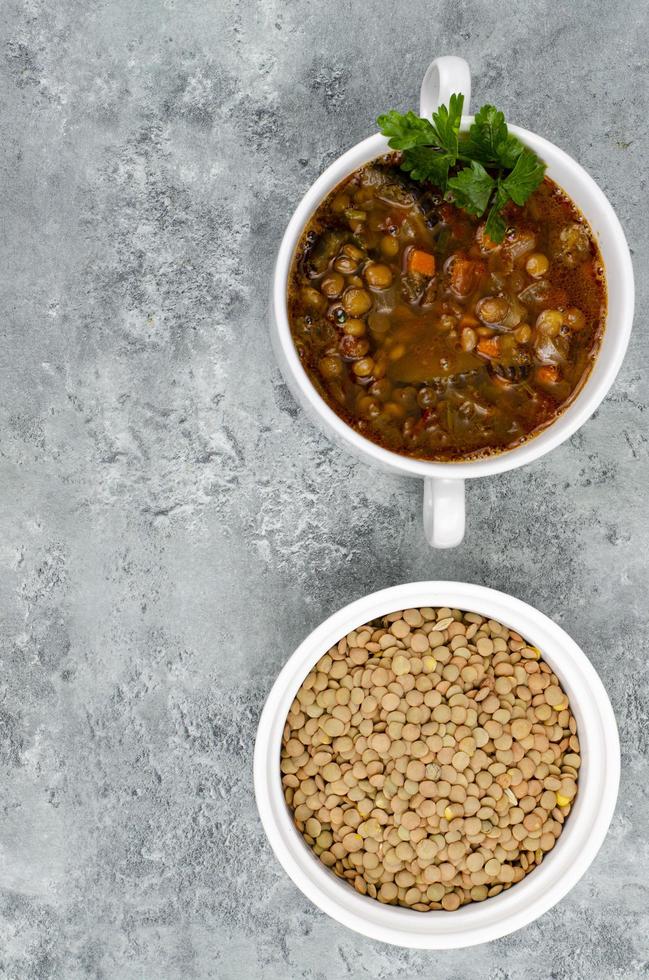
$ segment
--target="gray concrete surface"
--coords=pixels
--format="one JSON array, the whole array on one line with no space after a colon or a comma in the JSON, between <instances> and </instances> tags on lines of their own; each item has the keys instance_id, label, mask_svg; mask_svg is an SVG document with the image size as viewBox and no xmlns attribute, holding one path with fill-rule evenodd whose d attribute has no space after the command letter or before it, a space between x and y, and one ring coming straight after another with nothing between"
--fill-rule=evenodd
<instances>
[{"instance_id":1,"label":"gray concrete surface","mask_svg":"<svg viewBox=\"0 0 649 980\"><path fill-rule=\"evenodd\" d=\"M649 481L647 418L647 3L471 2L303 0L4 0L0 9L1 214L0 345L0 976L10 978L220 978L224 980L416 980L628 980L649 972L648 878L647 485ZM267 288L278 238L298 198L329 161L372 130L379 110L415 105L422 70L438 53L460 53L473 64L476 103L491 100L580 159L609 195L627 232L638 273L638 314L630 350L618 381L598 413L573 440L530 468L470 486L467 542L455 552L433 554L422 541L419 485L372 472L326 442L297 409L273 363L264 319ZM430 954L390 948L341 928L311 906L277 866L260 828L252 793L250 755L262 700L288 654L315 623L352 598L387 584L435 576L481 582L509 591L553 615L582 644L606 683L619 721L624 752L621 797L608 840L588 874L559 907L516 935L477 950Z\"/></svg>"}]
</instances>

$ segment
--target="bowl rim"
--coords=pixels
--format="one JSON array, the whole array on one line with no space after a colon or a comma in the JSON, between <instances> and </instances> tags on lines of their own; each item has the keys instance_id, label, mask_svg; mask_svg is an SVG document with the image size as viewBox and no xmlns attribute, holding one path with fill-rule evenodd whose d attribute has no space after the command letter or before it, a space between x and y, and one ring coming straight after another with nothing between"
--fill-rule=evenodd
<instances>
[{"instance_id":1,"label":"bowl rim","mask_svg":"<svg viewBox=\"0 0 649 980\"><path fill-rule=\"evenodd\" d=\"M560 626L536 608L505 593L479 585L448 581L422 581L395 586L361 597L329 616L304 639L282 668L269 693L260 718L254 752L254 788L261 822L275 855L295 884L316 906L342 924L370 938L405 947L425 949L461 948L501 938L533 921L562 899L587 870L603 843L615 809L620 777L620 750L617 726L611 705L599 675L581 649ZM284 721L296 692L312 665L340 638L367 621L396 610L424 606L448 606L482 614L510 626L542 650L543 657L556 672L568 694L577 722L582 758L576 803L554 849L545 856L543 863L519 883L495 897L448 912L423 913L386 905L360 894L329 871L310 850L294 826L283 796L278 763Z\"/></svg>"},{"instance_id":2,"label":"bowl rim","mask_svg":"<svg viewBox=\"0 0 649 980\"><path fill-rule=\"evenodd\" d=\"M541 136L515 125L509 125L508 129L545 160L549 177L558 169L570 175L570 180L578 182L591 205L588 211L578 205L596 235L602 252L609 243L615 257L614 268L605 263L608 298L603 340L589 375L570 405L540 433L518 446L481 459L460 461L436 461L413 459L380 446L353 429L334 412L318 392L305 371L293 342L288 318L287 288L294 251L308 220L326 195L342 180L361 165L390 150L386 137L377 133L356 144L336 158L307 189L292 215L284 232L274 269L271 296L273 337L281 367L289 385L328 433L358 455L387 469L416 477L476 478L506 471L536 460L568 439L587 421L605 397L617 376L628 346L634 313L634 278L629 249L622 227L608 198L584 168L566 152ZM611 318L611 280L619 278L619 308ZM473 116L462 118L462 130L470 126ZM601 362L605 343L609 348L606 362ZM608 322L612 319L616 328L611 330ZM556 181L563 187L566 179Z\"/></svg>"}]
</instances>

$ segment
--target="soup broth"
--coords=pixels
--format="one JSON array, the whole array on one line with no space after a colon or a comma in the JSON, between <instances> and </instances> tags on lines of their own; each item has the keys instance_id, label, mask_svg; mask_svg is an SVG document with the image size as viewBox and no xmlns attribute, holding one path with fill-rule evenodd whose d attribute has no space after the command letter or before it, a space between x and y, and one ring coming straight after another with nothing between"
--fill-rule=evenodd
<instances>
[{"instance_id":1,"label":"soup broth","mask_svg":"<svg viewBox=\"0 0 649 980\"><path fill-rule=\"evenodd\" d=\"M294 256L288 294L289 317L294 342L308 376L327 403L345 422L369 439L390 450L417 458L449 461L476 458L515 447L549 425L573 399L589 373L600 344L605 318L606 294L602 259L587 222L565 193L547 176L522 208L510 203L506 211L507 232L501 245L490 241L483 222L444 200L435 187L415 183L399 169L399 154L389 154L358 169L328 195L310 219Z\"/></svg>"}]
</instances>

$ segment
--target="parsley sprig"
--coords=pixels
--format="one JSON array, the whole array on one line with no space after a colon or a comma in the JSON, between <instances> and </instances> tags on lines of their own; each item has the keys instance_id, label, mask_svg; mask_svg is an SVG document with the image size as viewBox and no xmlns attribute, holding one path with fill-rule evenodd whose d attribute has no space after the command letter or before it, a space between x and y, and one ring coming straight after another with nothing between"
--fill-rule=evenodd
<instances>
[{"instance_id":1,"label":"parsley sprig","mask_svg":"<svg viewBox=\"0 0 649 980\"><path fill-rule=\"evenodd\" d=\"M463 94L452 94L448 106L441 105L430 120L416 116L412 111L402 114L394 110L378 117L377 123L392 148L402 151L401 167L416 181L433 183L440 188L447 198L472 215L481 216L487 213L486 232L494 242L502 242L506 229L503 211L509 201L522 206L544 178L545 164L513 134L509 133L503 113L491 105L482 106L467 133L460 133L463 102Z\"/></svg>"}]
</instances>

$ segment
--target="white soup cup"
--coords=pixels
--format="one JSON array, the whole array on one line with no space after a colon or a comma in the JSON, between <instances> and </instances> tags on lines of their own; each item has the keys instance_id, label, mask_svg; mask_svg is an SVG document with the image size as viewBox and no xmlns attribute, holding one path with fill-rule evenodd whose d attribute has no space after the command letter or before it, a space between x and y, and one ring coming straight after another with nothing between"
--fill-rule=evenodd
<instances>
[{"instance_id":1,"label":"white soup cup","mask_svg":"<svg viewBox=\"0 0 649 980\"><path fill-rule=\"evenodd\" d=\"M548 176L567 192L588 221L598 243L604 261L608 293L606 324L601 347L589 377L568 408L542 432L519 446L484 458L461 462L439 462L414 459L383 448L351 428L326 403L311 382L299 358L292 339L288 318L287 293L291 263L305 226L320 203L339 182L365 163L389 151L387 139L379 133L367 138L340 156L311 186L295 210L283 236L274 271L271 301L271 336L276 357L289 390L311 418L330 438L366 462L376 464L385 470L424 479L424 530L430 545L440 548L457 546L463 538L465 522L464 480L499 474L534 461L573 435L600 405L614 381L626 351L632 325L634 301L633 269L624 232L607 198L587 172L565 152L537 134L513 125L511 131L546 162ZM423 79L420 97L420 114L427 117L455 91L464 94L464 108L468 113L471 87L470 68L462 58L448 56L433 60ZM468 129L473 118L467 115L462 118L462 129Z\"/></svg>"}]
</instances>

